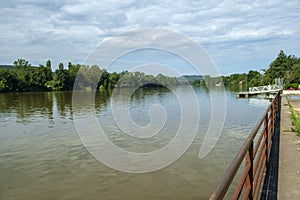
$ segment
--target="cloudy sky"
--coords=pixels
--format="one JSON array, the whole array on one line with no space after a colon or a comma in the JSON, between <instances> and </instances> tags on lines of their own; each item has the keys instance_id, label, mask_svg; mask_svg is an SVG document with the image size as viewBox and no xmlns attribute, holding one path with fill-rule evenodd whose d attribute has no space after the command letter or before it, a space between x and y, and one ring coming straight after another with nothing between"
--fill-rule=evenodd
<instances>
[{"instance_id":1,"label":"cloudy sky","mask_svg":"<svg viewBox=\"0 0 300 200\"><path fill-rule=\"evenodd\" d=\"M88 54L102 42L122 32L140 28L151 27L177 31L191 38L204 48L223 75L237 72L246 72L252 69L258 70L268 67L269 63L275 58L281 49L300 58L300 5L299 0L280 1L274 0L257 1L253 0L208 1L186 0L151 1L145 0L129 0L125 1L117 0L108 1L104 0L0 0L0 45L0 64L11 64L18 58L23 58L27 60L33 65L44 64L47 59L51 59L54 70L59 62L83 63Z\"/></svg>"}]
</instances>

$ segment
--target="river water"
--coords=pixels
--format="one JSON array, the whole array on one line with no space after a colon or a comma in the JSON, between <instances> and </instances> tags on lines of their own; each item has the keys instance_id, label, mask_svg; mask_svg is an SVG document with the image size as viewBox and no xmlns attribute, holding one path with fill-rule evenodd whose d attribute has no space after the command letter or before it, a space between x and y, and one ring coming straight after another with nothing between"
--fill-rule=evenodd
<instances>
[{"instance_id":1,"label":"river water","mask_svg":"<svg viewBox=\"0 0 300 200\"><path fill-rule=\"evenodd\" d=\"M0 93L0 199L50 199L152 199L207 199L238 150L267 107L268 102L264 100L244 99L236 99L236 92L226 91L226 120L221 136L212 151L205 158L199 159L198 153L210 121L210 93L203 89L195 88L195 92L200 109L200 120L197 134L191 146L180 158L170 165L162 169L146 173L126 173L111 168L103 164L93 157L87 149L83 146L76 130L73 117L75 111L72 105L72 92ZM139 89L131 97L128 105L120 103L119 106L129 106L130 114L135 123L141 126L147 125L151 120L148 114L150 106L156 104L162 105L168 115L163 130L163 134L145 139L135 139L124 137L122 132L113 121L111 109L111 93L107 91L97 92L95 98L95 115L103 125L104 130L110 140L119 147L128 151L143 152L153 151L166 145L174 136L180 122L180 111L177 100L173 93L166 89L158 88L154 89ZM179 87L180 92L187 96L189 91ZM120 91L120 95L128 95L128 90L124 89ZM83 107L80 111L83 115L89 110Z\"/></svg>"}]
</instances>

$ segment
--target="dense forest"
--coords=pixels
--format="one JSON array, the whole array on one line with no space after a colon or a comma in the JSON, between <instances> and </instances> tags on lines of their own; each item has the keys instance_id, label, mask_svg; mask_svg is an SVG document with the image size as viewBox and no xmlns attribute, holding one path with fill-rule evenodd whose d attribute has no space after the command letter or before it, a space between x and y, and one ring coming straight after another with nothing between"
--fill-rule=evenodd
<instances>
[{"instance_id":1,"label":"dense forest","mask_svg":"<svg viewBox=\"0 0 300 200\"><path fill-rule=\"evenodd\" d=\"M110 89L115 87L119 87L123 88L128 87L149 87L174 86L180 84L181 80L174 77L170 77L159 74L156 76L144 74L143 72L132 72L124 71L120 73L114 72L110 73L103 69L101 69L96 65L90 66L68 63L67 70L62 63L59 64L58 69L52 72L51 63L49 59L45 65L40 65L37 67L31 66L27 60L19 59L14 62L12 67L6 65L5 67L0 68L0 92L15 92L38 91L65 91L74 89L83 89L87 90L98 89ZM77 76L79 81L75 82Z\"/></svg>"},{"instance_id":2,"label":"dense forest","mask_svg":"<svg viewBox=\"0 0 300 200\"><path fill-rule=\"evenodd\" d=\"M119 73L115 72L110 73L103 69L100 69L97 65L89 66L69 63L66 69L61 62L57 68L53 73L50 59L43 65L36 67L32 66L29 62L23 59L19 59L13 63L13 66L3 65L0 69L0 92L14 92L37 91L59 91L72 90L74 87L78 89L110 89L116 87L155 87L163 85L168 86L175 86L181 84L186 84L185 77L192 85L199 86L207 86L207 83L220 84L220 79L227 88L234 90L247 90L248 87L255 86L274 84L275 78L284 78L284 88L298 88L300 81L300 58L291 55L287 55L281 50L276 59L261 73L257 71L251 70L247 73L239 74L233 74L229 76L225 76L214 78L207 76L196 76L174 77L170 77L160 74L156 76L144 74L143 72L132 72L124 71ZM80 77L78 82L74 85L76 77Z\"/></svg>"}]
</instances>

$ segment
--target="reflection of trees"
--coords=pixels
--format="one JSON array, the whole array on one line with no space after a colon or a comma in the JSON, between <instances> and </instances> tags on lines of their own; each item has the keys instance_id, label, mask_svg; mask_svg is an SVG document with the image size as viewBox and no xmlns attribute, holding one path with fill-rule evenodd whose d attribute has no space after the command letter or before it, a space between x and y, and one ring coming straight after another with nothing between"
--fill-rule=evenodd
<instances>
[{"instance_id":1,"label":"reflection of trees","mask_svg":"<svg viewBox=\"0 0 300 200\"><path fill-rule=\"evenodd\" d=\"M30 119L35 117L36 115L47 116L48 116L49 119L53 119L53 101L52 99L53 93L45 92L41 92L43 93L5 93L0 95L1 104L0 109L1 113L16 113L16 116L18 120L23 123L30 122Z\"/></svg>"},{"instance_id":2,"label":"reflection of trees","mask_svg":"<svg viewBox=\"0 0 300 200\"><path fill-rule=\"evenodd\" d=\"M0 94L0 113L7 114L15 113L18 123L30 123L38 118L48 118L50 124L54 124L54 117L59 117L60 119L68 117L72 120L73 112L85 113L92 110L89 109L95 109L97 113L107 108L109 99L111 98L112 90L100 90L95 93L82 91L78 92L77 106L74 109L72 102L73 92L46 92L24 93L4 93ZM148 96L155 96L159 99L163 99L165 95L172 93L170 89L164 87L146 88L140 87L133 91L128 88L115 88L118 100L116 100L121 102L123 97L130 97L132 103L135 103L147 101Z\"/></svg>"},{"instance_id":3,"label":"reflection of trees","mask_svg":"<svg viewBox=\"0 0 300 200\"><path fill-rule=\"evenodd\" d=\"M111 96L111 90L100 90L102 91L97 91L95 95L95 109L99 111L102 106L105 107L107 106L107 103L109 99Z\"/></svg>"},{"instance_id":4,"label":"reflection of trees","mask_svg":"<svg viewBox=\"0 0 300 200\"><path fill-rule=\"evenodd\" d=\"M55 92L54 95L54 100L56 104L56 109L60 117L64 118L68 116L72 118L73 112L85 112L91 109L92 108L96 108L94 109L99 110L101 106L106 106L107 102L107 101L110 97L111 92L108 90L105 90L101 91L97 91L96 93L90 92L80 91L75 93L76 97L72 97L74 93L69 91L65 92ZM72 98L76 98L75 108L73 108ZM95 98L95 100L92 99Z\"/></svg>"},{"instance_id":5,"label":"reflection of trees","mask_svg":"<svg viewBox=\"0 0 300 200\"><path fill-rule=\"evenodd\" d=\"M141 87L134 91L134 92L131 97L132 100L135 101L145 101L148 95L149 96L157 95L158 97L162 97L168 93L169 93L173 92L169 89L165 87L162 87L150 88Z\"/></svg>"},{"instance_id":6,"label":"reflection of trees","mask_svg":"<svg viewBox=\"0 0 300 200\"><path fill-rule=\"evenodd\" d=\"M60 115L62 117L66 117L67 113L71 114L72 110L72 92L56 92L55 91L54 96L56 103L57 111Z\"/></svg>"},{"instance_id":7,"label":"reflection of trees","mask_svg":"<svg viewBox=\"0 0 300 200\"><path fill-rule=\"evenodd\" d=\"M57 111L61 117L65 118L66 116L70 115L71 119L72 119L73 112L85 112L90 111L90 109L100 110L100 108L104 106L104 107L107 106L107 100L110 98L111 92L110 90L104 90L100 91L96 91L96 93L92 92L78 91L75 94L74 93L70 92L56 92L55 95L55 99L57 107ZM75 108L73 108L72 98L77 98L76 99L75 106ZM73 93L75 95L75 97L73 97Z\"/></svg>"},{"instance_id":8,"label":"reflection of trees","mask_svg":"<svg viewBox=\"0 0 300 200\"><path fill-rule=\"evenodd\" d=\"M4 93L0 94L0 112L5 114L6 113L15 113L18 122L23 123L29 123L39 117L47 118L51 121L48 123L54 123L53 120L55 116L54 112L58 114L60 118L64 118L68 116L72 119L73 112L72 105L72 92L38 92L34 93ZM102 91L97 91L95 96L90 92L84 92L84 97L90 95L95 97L95 109L100 111L100 107L107 106L107 100L110 98L111 92L107 90ZM85 111L88 109L83 102L79 107L81 111Z\"/></svg>"},{"instance_id":9,"label":"reflection of trees","mask_svg":"<svg viewBox=\"0 0 300 200\"><path fill-rule=\"evenodd\" d=\"M117 84L117 87L124 88L132 88L144 86L152 87L163 86L173 86L173 87L178 85L178 80L174 77L170 77L159 74L156 77L152 75L147 75L142 72L131 72L125 71L120 74L120 78Z\"/></svg>"}]
</instances>

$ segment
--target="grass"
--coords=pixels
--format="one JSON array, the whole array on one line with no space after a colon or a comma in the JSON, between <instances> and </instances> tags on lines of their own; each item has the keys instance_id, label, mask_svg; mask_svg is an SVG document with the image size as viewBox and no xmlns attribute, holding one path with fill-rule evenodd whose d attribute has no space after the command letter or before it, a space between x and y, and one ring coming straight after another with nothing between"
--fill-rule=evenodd
<instances>
[{"instance_id":1,"label":"grass","mask_svg":"<svg viewBox=\"0 0 300 200\"><path fill-rule=\"evenodd\" d=\"M292 121L292 125L293 125L292 131L297 133L297 134L300 138L300 117L294 109L290 102L288 98L286 96L287 100L290 110L291 114L290 117Z\"/></svg>"}]
</instances>

